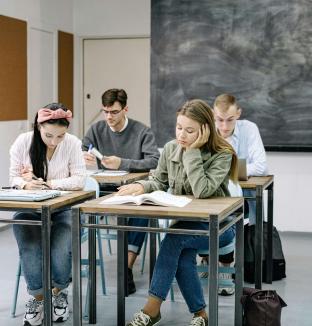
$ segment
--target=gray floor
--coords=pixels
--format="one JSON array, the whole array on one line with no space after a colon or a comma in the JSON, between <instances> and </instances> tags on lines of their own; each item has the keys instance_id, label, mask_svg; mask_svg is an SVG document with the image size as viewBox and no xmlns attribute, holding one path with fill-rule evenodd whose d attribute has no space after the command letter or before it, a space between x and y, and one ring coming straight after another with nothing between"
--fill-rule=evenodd
<instances>
[{"instance_id":1,"label":"gray floor","mask_svg":"<svg viewBox=\"0 0 312 326\"><path fill-rule=\"evenodd\" d=\"M312 284L311 280L312 260L312 234L304 233L280 233L287 264L287 278L281 281L276 281L271 285L264 284L264 288L274 288L289 306L282 310L282 326L312 326ZM24 280L22 276L18 299L16 317L11 319L10 309L12 302L18 256L16 244L10 227L0 233L0 256L1 260L0 279L1 292L0 301L0 325L13 326L21 325L21 321L24 309L24 304L27 297ZM116 326L116 256L115 241L112 241L114 255L110 256L106 253L106 241L103 241L105 253L105 265L108 296L101 296L100 279L98 283L98 325L109 326ZM175 289L176 301L171 303L169 299L163 304L161 325L173 325L186 326L191 317L177 289ZM134 313L141 308L145 301L148 284L148 270L147 266L143 275L139 272L141 260L138 260L134 270L134 276L138 292L126 299L126 317L128 321ZM219 326L235 325L233 319L234 314L233 303L233 297L219 297ZM72 325L71 317L64 325ZM85 279L82 286L85 294Z\"/></svg>"}]
</instances>

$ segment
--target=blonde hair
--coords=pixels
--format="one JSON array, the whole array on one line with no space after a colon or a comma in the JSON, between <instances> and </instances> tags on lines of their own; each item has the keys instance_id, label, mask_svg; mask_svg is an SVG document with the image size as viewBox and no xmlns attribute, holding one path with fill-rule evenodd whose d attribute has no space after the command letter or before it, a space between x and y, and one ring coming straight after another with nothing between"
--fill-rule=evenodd
<instances>
[{"instance_id":1,"label":"blonde hair","mask_svg":"<svg viewBox=\"0 0 312 326\"><path fill-rule=\"evenodd\" d=\"M217 96L214 102L213 106L214 108L217 107L219 111L225 112L232 106L236 106L238 110L239 108L239 107L234 96L229 94L222 94L218 96Z\"/></svg>"},{"instance_id":2,"label":"blonde hair","mask_svg":"<svg viewBox=\"0 0 312 326\"><path fill-rule=\"evenodd\" d=\"M210 130L210 133L208 141L206 145L209 150L213 153L226 152L232 154L232 158L230 172L230 179L236 183L238 179L238 170L237 157L235 152L232 146L218 134L215 124L214 118L212 110L207 103L202 100L198 99L194 99L189 101L188 101L177 110L177 115L183 115L193 120L198 122L201 126L207 124Z\"/></svg>"}]
</instances>

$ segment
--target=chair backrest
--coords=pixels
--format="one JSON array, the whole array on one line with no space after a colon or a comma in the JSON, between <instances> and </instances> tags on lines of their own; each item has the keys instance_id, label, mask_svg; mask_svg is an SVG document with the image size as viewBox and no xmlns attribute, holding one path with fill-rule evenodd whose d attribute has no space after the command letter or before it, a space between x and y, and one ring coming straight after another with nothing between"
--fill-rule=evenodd
<instances>
[{"instance_id":1,"label":"chair backrest","mask_svg":"<svg viewBox=\"0 0 312 326\"><path fill-rule=\"evenodd\" d=\"M87 191L95 191L96 193L96 198L100 197L99 196L100 190L100 188L98 183L93 177L89 176L86 179L84 189L82 190Z\"/></svg>"}]
</instances>

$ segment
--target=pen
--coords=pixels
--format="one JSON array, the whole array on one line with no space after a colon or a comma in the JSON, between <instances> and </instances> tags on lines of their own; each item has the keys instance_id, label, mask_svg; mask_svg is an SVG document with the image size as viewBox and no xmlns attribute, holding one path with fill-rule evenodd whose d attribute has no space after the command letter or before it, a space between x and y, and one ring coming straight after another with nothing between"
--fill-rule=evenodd
<instances>
[{"instance_id":1,"label":"pen","mask_svg":"<svg viewBox=\"0 0 312 326\"><path fill-rule=\"evenodd\" d=\"M33 174L32 177L33 180L40 180L41 179L41 181L44 181L42 179L43 178L39 178ZM50 189L50 186L45 182L42 183L42 184L49 189Z\"/></svg>"},{"instance_id":2,"label":"pen","mask_svg":"<svg viewBox=\"0 0 312 326\"><path fill-rule=\"evenodd\" d=\"M89 144L88 151L88 153L90 153L93 146L92 144Z\"/></svg>"}]
</instances>

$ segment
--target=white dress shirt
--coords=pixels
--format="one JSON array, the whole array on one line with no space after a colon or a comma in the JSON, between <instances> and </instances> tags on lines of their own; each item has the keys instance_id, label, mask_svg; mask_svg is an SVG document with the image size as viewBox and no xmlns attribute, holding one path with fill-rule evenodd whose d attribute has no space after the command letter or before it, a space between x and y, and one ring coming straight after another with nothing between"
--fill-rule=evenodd
<instances>
[{"instance_id":1,"label":"white dress shirt","mask_svg":"<svg viewBox=\"0 0 312 326\"><path fill-rule=\"evenodd\" d=\"M52 189L69 190L81 190L84 186L86 174L86 170L81 147L81 141L76 136L66 133L64 138L57 146L51 159L47 161L48 165L48 172L47 181L50 181ZM26 183L21 176L21 172L22 168L31 168L32 166L29 154L30 145L32 140L33 132L31 131L19 135L13 144L10 149L10 185L15 186L22 189Z\"/></svg>"},{"instance_id":2,"label":"white dress shirt","mask_svg":"<svg viewBox=\"0 0 312 326\"><path fill-rule=\"evenodd\" d=\"M246 159L247 165L247 176L260 176L267 175L268 173L265 150L263 145L259 130L256 124L247 120L237 120L233 134L227 140L233 147L237 154L238 158L242 158Z\"/></svg>"}]
</instances>

